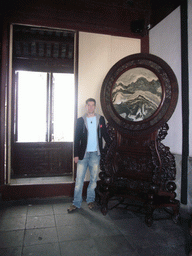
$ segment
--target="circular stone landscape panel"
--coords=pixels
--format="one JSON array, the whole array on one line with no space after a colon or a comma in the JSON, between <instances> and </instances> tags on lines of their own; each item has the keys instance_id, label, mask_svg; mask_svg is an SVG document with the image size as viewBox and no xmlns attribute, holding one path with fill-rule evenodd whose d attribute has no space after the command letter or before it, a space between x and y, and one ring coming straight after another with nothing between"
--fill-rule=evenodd
<instances>
[{"instance_id":1,"label":"circular stone landscape panel","mask_svg":"<svg viewBox=\"0 0 192 256\"><path fill-rule=\"evenodd\" d=\"M156 74L149 70L145 68L140 67L136 67L126 71L117 78L112 89L112 100L113 106L116 111L120 116L126 120L135 122L142 121L152 116L159 106L161 102L162 96L162 88L159 79Z\"/></svg>"}]
</instances>

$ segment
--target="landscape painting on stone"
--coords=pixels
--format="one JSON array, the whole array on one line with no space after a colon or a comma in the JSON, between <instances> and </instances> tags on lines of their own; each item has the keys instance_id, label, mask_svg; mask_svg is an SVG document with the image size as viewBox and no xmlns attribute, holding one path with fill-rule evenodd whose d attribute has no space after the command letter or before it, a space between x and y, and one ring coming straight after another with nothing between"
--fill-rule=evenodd
<instances>
[{"instance_id":1,"label":"landscape painting on stone","mask_svg":"<svg viewBox=\"0 0 192 256\"><path fill-rule=\"evenodd\" d=\"M137 67L138 68L133 68L123 73L116 81L113 87L112 92L112 99L113 105L117 113L123 118L127 120L136 122L138 121L142 121L152 116L157 109L161 102L162 94L162 89L161 84L158 77L151 71L145 68Z\"/></svg>"}]
</instances>

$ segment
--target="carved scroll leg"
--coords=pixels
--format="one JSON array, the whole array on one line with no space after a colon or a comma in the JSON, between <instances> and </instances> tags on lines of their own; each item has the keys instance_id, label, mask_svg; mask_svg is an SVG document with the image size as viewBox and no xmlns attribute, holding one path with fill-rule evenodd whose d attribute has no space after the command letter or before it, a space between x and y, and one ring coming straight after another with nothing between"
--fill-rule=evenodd
<instances>
[{"instance_id":1,"label":"carved scroll leg","mask_svg":"<svg viewBox=\"0 0 192 256\"><path fill-rule=\"evenodd\" d=\"M146 223L148 227L151 227L153 222L153 215L154 209L153 202L154 204L153 198L154 198L153 194L149 193L151 194L148 194L148 200L149 200L145 207L146 209L145 223Z\"/></svg>"},{"instance_id":2,"label":"carved scroll leg","mask_svg":"<svg viewBox=\"0 0 192 256\"><path fill-rule=\"evenodd\" d=\"M173 206L173 215L172 219L175 224L177 224L180 218L180 212L179 214L180 205L179 201L176 201L175 204L175 206Z\"/></svg>"},{"instance_id":3,"label":"carved scroll leg","mask_svg":"<svg viewBox=\"0 0 192 256\"><path fill-rule=\"evenodd\" d=\"M108 211L108 205L109 197L109 193L108 192L104 192L102 195L101 200L101 211L103 215L106 215Z\"/></svg>"},{"instance_id":4,"label":"carved scroll leg","mask_svg":"<svg viewBox=\"0 0 192 256\"><path fill-rule=\"evenodd\" d=\"M153 213L154 209L152 205L148 205L146 208L147 212L145 218L145 222L148 227L151 227L153 223Z\"/></svg>"}]
</instances>

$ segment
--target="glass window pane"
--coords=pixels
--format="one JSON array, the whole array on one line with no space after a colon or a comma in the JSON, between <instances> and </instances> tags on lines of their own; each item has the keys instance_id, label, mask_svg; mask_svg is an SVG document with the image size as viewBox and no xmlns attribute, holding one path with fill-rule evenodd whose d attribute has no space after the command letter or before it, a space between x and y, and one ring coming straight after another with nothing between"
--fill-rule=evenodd
<instances>
[{"instance_id":1,"label":"glass window pane","mask_svg":"<svg viewBox=\"0 0 192 256\"><path fill-rule=\"evenodd\" d=\"M18 131L17 142L45 142L46 138L46 109L47 87L47 74L40 72L18 71Z\"/></svg>"},{"instance_id":2,"label":"glass window pane","mask_svg":"<svg viewBox=\"0 0 192 256\"><path fill-rule=\"evenodd\" d=\"M74 125L74 74L64 74L54 73L53 76L53 120L53 132L52 141L57 141L71 142L73 141Z\"/></svg>"}]
</instances>

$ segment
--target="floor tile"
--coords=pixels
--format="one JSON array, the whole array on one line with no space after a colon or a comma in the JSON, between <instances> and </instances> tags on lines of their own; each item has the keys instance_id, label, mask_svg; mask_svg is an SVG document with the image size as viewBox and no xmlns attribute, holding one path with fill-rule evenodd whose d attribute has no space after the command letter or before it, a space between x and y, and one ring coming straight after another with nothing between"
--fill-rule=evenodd
<instances>
[{"instance_id":1,"label":"floor tile","mask_svg":"<svg viewBox=\"0 0 192 256\"><path fill-rule=\"evenodd\" d=\"M112 223L108 223L106 224L100 223L98 222L97 224L93 223L90 223L86 225L86 227L89 231L90 233L90 237L96 237L109 236L120 235L121 233L116 225Z\"/></svg>"},{"instance_id":2,"label":"floor tile","mask_svg":"<svg viewBox=\"0 0 192 256\"><path fill-rule=\"evenodd\" d=\"M96 248L97 248L100 254L100 255L105 256L114 255L112 256L123 255L136 255L136 251L128 242L124 237L123 235L118 235L120 236L101 237L98 237L94 238L94 240L96 244Z\"/></svg>"},{"instance_id":3,"label":"floor tile","mask_svg":"<svg viewBox=\"0 0 192 256\"><path fill-rule=\"evenodd\" d=\"M36 245L25 247L23 248L23 252L22 256L59 256L61 255L60 252L59 244L57 243L47 243L49 244Z\"/></svg>"},{"instance_id":4,"label":"floor tile","mask_svg":"<svg viewBox=\"0 0 192 256\"><path fill-rule=\"evenodd\" d=\"M41 228L55 227L55 222L54 215L46 215L44 216L28 216L27 219L26 225L26 229Z\"/></svg>"},{"instance_id":5,"label":"floor tile","mask_svg":"<svg viewBox=\"0 0 192 256\"><path fill-rule=\"evenodd\" d=\"M162 223L158 223L156 222L152 228L152 230L150 227L149 231L153 237L153 242L154 240L154 238L158 235L159 238L158 243L159 245L171 247L173 245L179 246L180 245L185 244L186 239L185 234L186 231L182 230L180 225L171 223L171 219L169 223L167 221L167 225L163 225ZM156 227L156 228L153 227L157 226ZM187 228L186 229L187 231Z\"/></svg>"},{"instance_id":6,"label":"floor tile","mask_svg":"<svg viewBox=\"0 0 192 256\"><path fill-rule=\"evenodd\" d=\"M101 255L98 251L96 247L96 245L93 239L85 239L83 240L79 240L63 242L60 243L61 253L62 256L72 256L70 255L77 256L101 256Z\"/></svg>"},{"instance_id":7,"label":"floor tile","mask_svg":"<svg viewBox=\"0 0 192 256\"><path fill-rule=\"evenodd\" d=\"M137 218L128 218L130 219L114 220L114 222L118 227L121 232L125 235L133 235L138 233L144 235L149 231L149 227L147 227L147 226L141 219Z\"/></svg>"},{"instance_id":8,"label":"floor tile","mask_svg":"<svg viewBox=\"0 0 192 256\"><path fill-rule=\"evenodd\" d=\"M10 248L0 248L0 255L5 256L21 256L22 254L22 247L12 247Z\"/></svg>"},{"instance_id":9,"label":"floor tile","mask_svg":"<svg viewBox=\"0 0 192 256\"><path fill-rule=\"evenodd\" d=\"M150 246L146 247L140 247L138 244L137 250L137 254L138 252L139 256L167 256L165 255L158 255L159 251L156 247L156 251L153 253Z\"/></svg>"},{"instance_id":10,"label":"floor tile","mask_svg":"<svg viewBox=\"0 0 192 256\"><path fill-rule=\"evenodd\" d=\"M112 209L112 210L108 212L108 214L111 218L113 220L125 219L130 218L134 218L136 217L133 212L122 209L123 210L119 209Z\"/></svg>"},{"instance_id":11,"label":"floor tile","mask_svg":"<svg viewBox=\"0 0 192 256\"><path fill-rule=\"evenodd\" d=\"M57 227L58 235L60 243L62 241L78 240L82 240L86 239L90 237L90 234L85 225L74 225L72 226L61 226Z\"/></svg>"},{"instance_id":12,"label":"floor tile","mask_svg":"<svg viewBox=\"0 0 192 256\"><path fill-rule=\"evenodd\" d=\"M18 230L16 231L0 231L0 248L19 247L23 246L24 234L24 230Z\"/></svg>"},{"instance_id":13,"label":"floor tile","mask_svg":"<svg viewBox=\"0 0 192 256\"><path fill-rule=\"evenodd\" d=\"M25 229L26 219L26 215L25 215L21 217L16 216L16 217L5 218L1 218L0 221L0 231L17 230Z\"/></svg>"},{"instance_id":14,"label":"floor tile","mask_svg":"<svg viewBox=\"0 0 192 256\"><path fill-rule=\"evenodd\" d=\"M60 227L61 226L80 225L84 224L84 218L79 214L77 213L79 212L75 212L73 213L69 213L71 214L67 213L58 215L55 215L56 225L56 226Z\"/></svg>"},{"instance_id":15,"label":"floor tile","mask_svg":"<svg viewBox=\"0 0 192 256\"><path fill-rule=\"evenodd\" d=\"M26 230L24 240L24 247L29 246L37 244L40 244L53 243L58 241L57 232L55 227L53 228L46 228L32 229Z\"/></svg>"},{"instance_id":16,"label":"floor tile","mask_svg":"<svg viewBox=\"0 0 192 256\"><path fill-rule=\"evenodd\" d=\"M3 218L9 218L18 216L19 217L26 216L27 212L27 206L12 206L8 207L4 207L1 211L0 209L0 217Z\"/></svg>"},{"instance_id":17,"label":"floor tile","mask_svg":"<svg viewBox=\"0 0 192 256\"><path fill-rule=\"evenodd\" d=\"M82 202L82 207L70 215L66 212L71 203L72 198L60 197L58 198L32 199L4 202L0 201L0 255L5 256L20 256L33 255L44 256L44 255L63 256L71 255L116 256L185 256L192 248L192 238L189 234L189 226L190 216L186 217L182 217L178 224L174 224L171 219L159 219L159 216L162 217L162 212L156 210L155 217L159 220L154 220L152 226L148 227L145 223L145 215L141 212L131 212L125 209L115 208L108 211L107 215L103 215L100 210L100 206L96 205L94 210L90 211L85 201Z\"/></svg>"},{"instance_id":18,"label":"floor tile","mask_svg":"<svg viewBox=\"0 0 192 256\"><path fill-rule=\"evenodd\" d=\"M27 215L30 216L48 215L54 214L53 213L53 209L52 205L35 205L29 204L28 206L28 210Z\"/></svg>"},{"instance_id":19,"label":"floor tile","mask_svg":"<svg viewBox=\"0 0 192 256\"><path fill-rule=\"evenodd\" d=\"M176 256L176 255L180 256L184 256L188 255L188 254L185 249L184 247L172 246L174 247L168 246L163 247L159 246L160 247L151 247L151 249L152 255L157 256Z\"/></svg>"},{"instance_id":20,"label":"floor tile","mask_svg":"<svg viewBox=\"0 0 192 256\"><path fill-rule=\"evenodd\" d=\"M54 214L63 214L67 213L67 209L70 207L71 203L69 202L70 203L65 203L53 204L53 208Z\"/></svg>"},{"instance_id":21,"label":"floor tile","mask_svg":"<svg viewBox=\"0 0 192 256\"><path fill-rule=\"evenodd\" d=\"M92 211L88 209L82 209L78 212L84 219L85 223L89 224L93 223L98 224L104 225L102 224L112 223L112 221L109 215L104 216L101 212L96 210L92 210Z\"/></svg>"}]
</instances>

